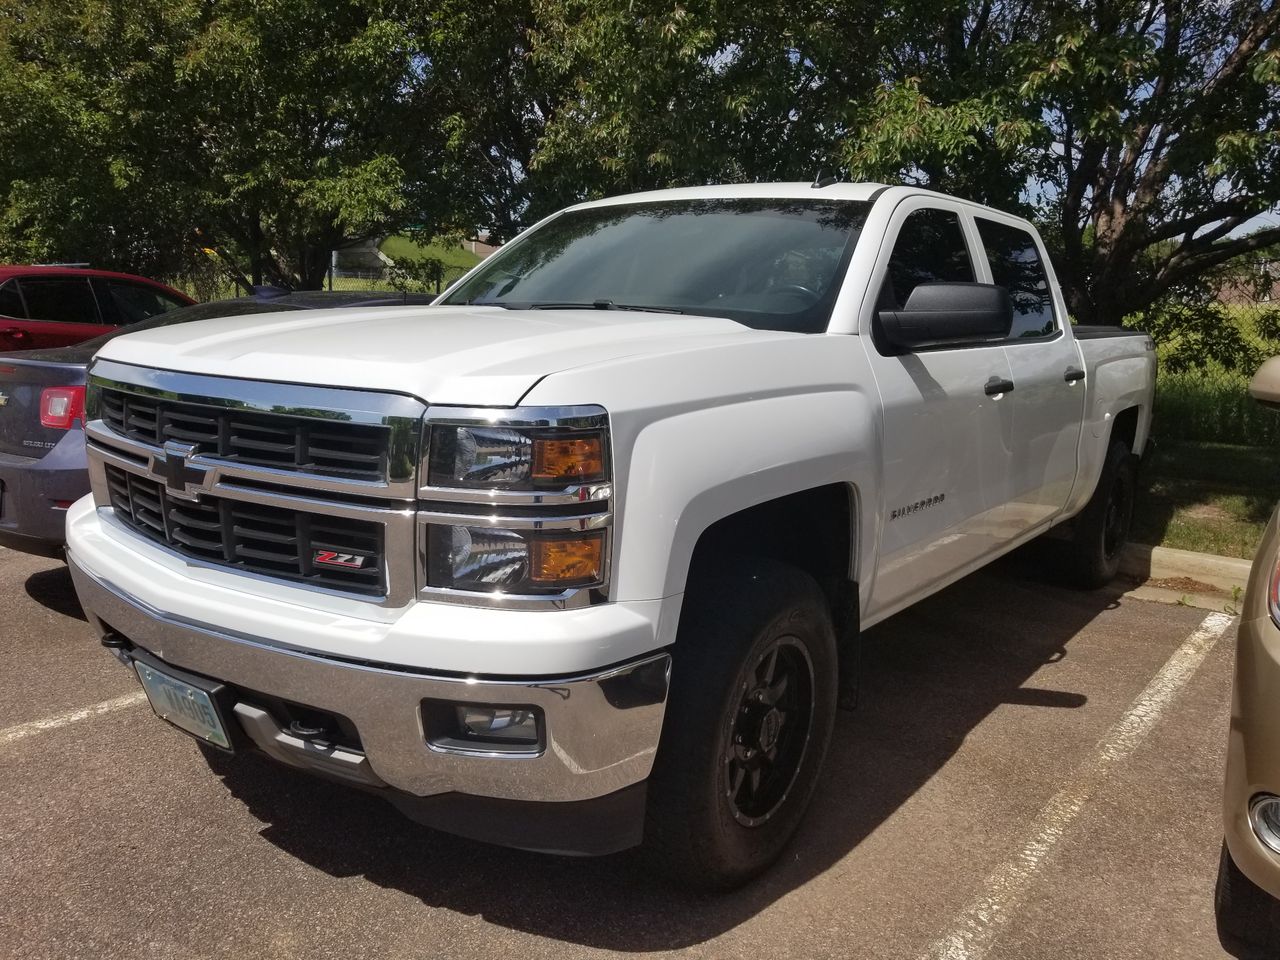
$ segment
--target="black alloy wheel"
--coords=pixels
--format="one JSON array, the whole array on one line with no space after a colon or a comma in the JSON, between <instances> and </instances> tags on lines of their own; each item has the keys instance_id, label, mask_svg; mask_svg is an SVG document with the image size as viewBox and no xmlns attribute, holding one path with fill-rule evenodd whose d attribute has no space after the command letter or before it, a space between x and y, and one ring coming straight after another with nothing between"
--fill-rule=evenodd
<instances>
[{"instance_id":1,"label":"black alloy wheel","mask_svg":"<svg viewBox=\"0 0 1280 960\"><path fill-rule=\"evenodd\" d=\"M815 705L813 693L813 664L804 647L793 637L783 637L761 655L741 689L723 759L726 798L735 820L746 827L756 827L768 821L786 800L798 774L809 743Z\"/></svg>"}]
</instances>

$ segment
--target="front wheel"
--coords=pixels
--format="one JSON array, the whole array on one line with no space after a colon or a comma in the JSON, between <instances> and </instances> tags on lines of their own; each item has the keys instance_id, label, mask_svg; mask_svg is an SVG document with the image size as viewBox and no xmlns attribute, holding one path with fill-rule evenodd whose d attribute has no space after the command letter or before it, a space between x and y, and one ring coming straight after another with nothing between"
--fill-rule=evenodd
<instances>
[{"instance_id":1,"label":"front wheel","mask_svg":"<svg viewBox=\"0 0 1280 960\"><path fill-rule=\"evenodd\" d=\"M644 853L662 872L681 883L706 889L728 889L742 884L768 867L779 855L800 824L815 789L834 724L838 677L835 638L825 598L814 579L794 567L759 559L695 579L686 598L675 650L671 688L661 742L650 781Z\"/></svg>"},{"instance_id":2,"label":"front wheel","mask_svg":"<svg viewBox=\"0 0 1280 960\"><path fill-rule=\"evenodd\" d=\"M1137 459L1124 442L1116 441L1110 445L1095 492L1077 519L1066 557L1068 579L1082 588L1095 589L1106 585L1116 576L1131 527L1137 489Z\"/></svg>"},{"instance_id":3,"label":"front wheel","mask_svg":"<svg viewBox=\"0 0 1280 960\"><path fill-rule=\"evenodd\" d=\"M1280 904L1252 882L1236 865L1225 843L1221 850L1219 871L1215 893L1215 912L1219 933L1222 938L1257 949L1270 948L1266 955L1274 958L1280 951Z\"/></svg>"}]
</instances>

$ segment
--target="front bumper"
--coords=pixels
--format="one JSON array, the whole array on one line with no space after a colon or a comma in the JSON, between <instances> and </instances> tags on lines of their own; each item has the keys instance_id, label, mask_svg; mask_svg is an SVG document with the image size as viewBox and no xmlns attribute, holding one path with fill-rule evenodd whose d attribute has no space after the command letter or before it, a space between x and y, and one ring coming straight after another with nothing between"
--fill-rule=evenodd
<instances>
[{"instance_id":1,"label":"front bumper","mask_svg":"<svg viewBox=\"0 0 1280 960\"><path fill-rule=\"evenodd\" d=\"M85 568L71 550L67 558L83 608L101 638L137 647L167 664L229 685L236 692L234 714L245 738L279 761L383 792L409 814L468 796L484 811L508 800L533 806L542 820L561 807L566 815L590 800L623 811L635 824L620 826L612 842L576 845L564 838L524 841L440 824L461 833L537 849L597 853L632 845L639 840L644 781L650 771L660 735L669 678L670 658L664 651L586 675L518 680L446 675L351 661L278 646L259 638L176 618L145 604ZM524 755L457 753L428 742L424 726L423 701L535 706L545 719L542 748ZM293 736L268 708L275 698L347 718L358 732L359 748L323 747Z\"/></svg>"},{"instance_id":2,"label":"front bumper","mask_svg":"<svg viewBox=\"0 0 1280 960\"><path fill-rule=\"evenodd\" d=\"M1237 635L1234 685L1224 792L1225 841L1232 858L1241 871L1260 888L1280 899L1280 856L1262 843L1253 831L1249 817L1249 804L1260 794L1280 795L1280 632L1269 612L1269 581L1280 546L1280 507L1276 510L1263 537L1251 569Z\"/></svg>"},{"instance_id":3,"label":"front bumper","mask_svg":"<svg viewBox=\"0 0 1280 960\"><path fill-rule=\"evenodd\" d=\"M1249 804L1259 794L1280 795L1280 631L1267 614L1241 622L1238 632L1235 681L1225 783L1224 815L1226 843L1235 863L1253 882L1276 898L1280 898L1280 855L1266 847L1255 834L1249 822Z\"/></svg>"},{"instance_id":4,"label":"front bumper","mask_svg":"<svg viewBox=\"0 0 1280 960\"><path fill-rule=\"evenodd\" d=\"M0 453L0 544L20 551L49 556L59 555L65 539L66 508L55 504L73 502L88 493L90 488L83 431L72 428L61 438L55 447L36 459Z\"/></svg>"}]
</instances>

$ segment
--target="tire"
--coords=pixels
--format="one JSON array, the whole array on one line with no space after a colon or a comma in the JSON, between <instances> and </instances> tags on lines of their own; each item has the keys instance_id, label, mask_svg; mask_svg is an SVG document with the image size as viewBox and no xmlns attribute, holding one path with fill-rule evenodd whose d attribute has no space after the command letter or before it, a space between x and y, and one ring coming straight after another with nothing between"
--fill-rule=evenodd
<instances>
[{"instance_id":1,"label":"tire","mask_svg":"<svg viewBox=\"0 0 1280 960\"><path fill-rule=\"evenodd\" d=\"M1084 589L1096 589L1106 585L1116 576L1131 527L1137 482L1137 459L1123 442L1116 441L1110 445L1097 486L1090 500L1077 519L1065 556L1065 575L1070 582Z\"/></svg>"},{"instance_id":2,"label":"tire","mask_svg":"<svg viewBox=\"0 0 1280 960\"><path fill-rule=\"evenodd\" d=\"M1280 954L1280 903L1251 881L1236 865L1224 843L1221 850L1219 870L1215 895L1215 911L1219 936L1225 941L1247 946L1261 951L1258 956L1274 957Z\"/></svg>"},{"instance_id":3,"label":"tire","mask_svg":"<svg viewBox=\"0 0 1280 960\"><path fill-rule=\"evenodd\" d=\"M739 562L714 575L692 577L676 641L671 685L662 737L649 785L643 855L654 868L678 884L706 890L725 890L737 887L764 871L781 853L799 825L814 793L834 724L838 683L836 641L825 597L813 578L796 568L764 559Z\"/></svg>"}]
</instances>

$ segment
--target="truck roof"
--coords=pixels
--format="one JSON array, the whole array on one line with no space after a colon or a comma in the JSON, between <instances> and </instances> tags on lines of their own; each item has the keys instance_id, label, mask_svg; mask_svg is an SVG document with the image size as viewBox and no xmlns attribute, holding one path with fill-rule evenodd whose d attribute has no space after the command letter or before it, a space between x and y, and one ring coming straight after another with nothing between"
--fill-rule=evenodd
<instances>
[{"instance_id":1,"label":"truck roof","mask_svg":"<svg viewBox=\"0 0 1280 960\"><path fill-rule=\"evenodd\" d=\"M890 192L898 199L908 196L926 196L957 203L1007 221L1014 221L1033 230L1034 226L1019 215L967 199L912 185L871 182L835 182L820 186L807 182L755 183L704 185L624 194L578 204L566 209L577 209L639 203L705 199L820 199L871 202Z\"/></svg>"},{"instance_id":2,"label":"truck roof","mask_svg":"<svg viewBox=\"0 0 1280 960\"><path fill-rule=\"evenodd\" d=\"M775 198L794 199L833 199L859 201L873 200L881 192L890 189L889 185L871 182L851 183L838 182L819 187L807 182L781 182L777 183L754 183L695 186L625 194L579 204L572 208L603 206L641 202L660 202L670 200Z\"/></svg>"}]
</instances>

